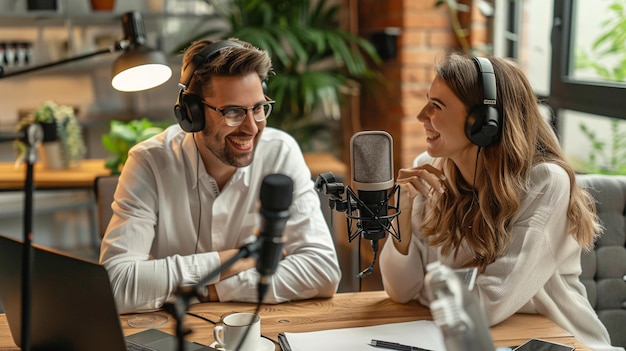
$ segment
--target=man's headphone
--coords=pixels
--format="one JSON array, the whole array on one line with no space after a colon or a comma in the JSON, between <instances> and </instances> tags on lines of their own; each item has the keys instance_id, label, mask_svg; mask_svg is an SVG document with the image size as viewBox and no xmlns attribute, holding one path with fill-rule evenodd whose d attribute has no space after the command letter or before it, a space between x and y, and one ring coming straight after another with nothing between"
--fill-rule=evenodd
<instances>
[{"instance_id":1,"label":"man's headphone","mask_svg":"<svg viewBox=\"0 0 626 351\"><path fill-rule=\"evenodd\" d=\"M181 128L187 132L198 132L204 130L205 124L203 97L195 94L186 93L193 76L197 68L204 64L209 62L219 55L220 51L228 47L244 47L240 44L232 41L222 40L211 44L207 46L194 56L188 66L183 71L179 85L180 89L176 103L174 107L174 114Z\"/></svg>"},{"instance_id":2,"label":"man's headphone","mask_svg":"<svg viewBox=\"0 0 626 351\"><path fill-rule=\"evenodd\" d=\"M473 60L476 65L479 75L479 80L483 89L483 103L472 108L467 117L465 132L470 141L476 145L481 147L485 147L491 145L499 140L501 132L501 122L498 110L496 107L496 99L497 95L495 74L492 64L487 58L479 57L473 57Z\"/></svg>"}]
</instances>

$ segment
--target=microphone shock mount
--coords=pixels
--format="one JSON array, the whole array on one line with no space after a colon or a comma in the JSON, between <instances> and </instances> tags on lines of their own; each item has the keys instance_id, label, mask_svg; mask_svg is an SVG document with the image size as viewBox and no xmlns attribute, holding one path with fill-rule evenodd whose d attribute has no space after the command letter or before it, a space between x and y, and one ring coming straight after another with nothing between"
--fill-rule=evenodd
<instances>
[{"instance_id":1,"label":"microphone shock mount","mask_svg":"<svg viewBox=\"0 0 626 351\"><path fill-rule=\"evenodd\" d=\"M400 196L399 187L396 183L386 195L377 200L375 204L367 204L349 187L338 181L330 171L319 175L315 183L315 187L318 192L329 195L329 206L331 210L335 210L339 212L346 212L348 237L348 241L351 242L357 237L361 237L372 242L372 248L374 255L373 260L370 266L355 276L360 279L364 276L371 274L376 262L379 246L378 240L383 239L387 233L397 240L401 241L400 229L396 219L394 227L393 221L400 213L399 206ZM390 200L395 196L395 205L389 205ZM354 229L356 220L356 231L353 232L353 227ZM346 195L345 199L341 196L345 193Z\"/></svg>"}]
</instances>

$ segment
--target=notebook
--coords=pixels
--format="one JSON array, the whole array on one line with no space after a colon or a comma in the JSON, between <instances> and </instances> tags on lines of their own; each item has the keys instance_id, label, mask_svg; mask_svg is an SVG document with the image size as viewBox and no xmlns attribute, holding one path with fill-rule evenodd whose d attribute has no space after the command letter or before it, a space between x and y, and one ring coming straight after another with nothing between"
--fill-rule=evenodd
<instances>
[{"instance_id":1,"label":"notebook","mask_svg":"<svg viewBox=\"0 0 626 351\"><path fill-rule=\"evenodd\" d=\"M122 329L107 273L103 266L96 263L68 256L33 244L31 315L31 329L30 342L32 350L61 350L120 351L130 349L129 340L136 344L147 346L146 350L169 351L177 350L177 337L158 330L149 329L125 338ZM14 342L20 347L21 341L21 320L22 242L0 235L0 295ZM185 350L216 350L207 346L185 341Z\"/></svg>"}]
</instances>

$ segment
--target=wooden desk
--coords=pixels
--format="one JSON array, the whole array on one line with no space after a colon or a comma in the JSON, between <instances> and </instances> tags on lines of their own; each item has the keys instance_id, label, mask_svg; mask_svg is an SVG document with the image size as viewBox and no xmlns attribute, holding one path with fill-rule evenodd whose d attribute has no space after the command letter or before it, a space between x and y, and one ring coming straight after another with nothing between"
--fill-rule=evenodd
<instances>
[{"instance_id":1,"label":"wooden desk","mask_svg":"<svg viewBox=\"0 0 626 351\"><path fill-rule=\"evenodd\" d=\"M110 170L104 167L105 159L84 159L77 168L57 170L44 169L39 163L35 164L34 171L34 179L36 189L57 189L92 188L94 183L94 179L98 176L110 174ZM24 182L26 165L22 162L16 170L14 162L0 162L0 191L13 191L22 190L24 186Z\"/></svg>"},{"instance_id":2,"label":"wooden desk","mask_svg":"<svg viewBox=\"0 0 626 351\"><path fill-rule=\"evenodd\" d=\"M263 305L260 311L263 335L276 340L279 332L303 332L376 325L381 324L431 319L430 311L418 303L398 304L391 301L383 291L347 293L337 294L331 299L317 299L273 305ZM536 315L517 314L491 329L496 346L507 346L518 345L531 338L540 338L575 346L577 350L590 350L578 341L573 336L543 316ZM254 311L256 305L247 303L206 303L191 306L190 311L213 321L218 321L221 315L235 311ZM212 323L187 315L184 322L193 332L187 339L208 345L213 342ZM0 350L18 350L12 340L5 315L0 313ZM133 314L120 316L124 334L129 335L142 331L128 326L128 320ZM155 312L168 315L169 321L158 329L175 334L175 320L164 312Z\"/></svg>"}]
</instances>

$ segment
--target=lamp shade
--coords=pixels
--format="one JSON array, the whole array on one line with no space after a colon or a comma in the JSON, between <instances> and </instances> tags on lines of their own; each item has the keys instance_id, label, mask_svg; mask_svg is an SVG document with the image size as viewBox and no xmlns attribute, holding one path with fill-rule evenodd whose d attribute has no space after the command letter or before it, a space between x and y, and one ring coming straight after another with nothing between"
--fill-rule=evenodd
<instances>
[{"instance_id":1,"label":"lamp shade","mask_svg":"<svg viewBox=\"0 0 626 351\"><path fill-rule=\"evenodd\" d=\"M131 92L149 89L165 83L172 75L171 69L166 63L165 55L160 51L153 50L143 45L132 45L129 49L123 52L114 62L112 68L112 86L117 90L125 92Z\"/></svg>"}]
</instances>

